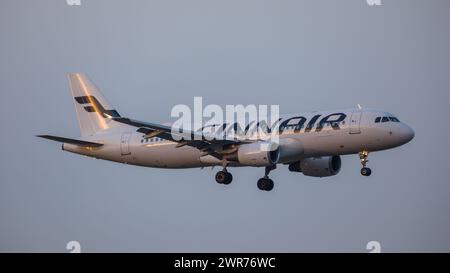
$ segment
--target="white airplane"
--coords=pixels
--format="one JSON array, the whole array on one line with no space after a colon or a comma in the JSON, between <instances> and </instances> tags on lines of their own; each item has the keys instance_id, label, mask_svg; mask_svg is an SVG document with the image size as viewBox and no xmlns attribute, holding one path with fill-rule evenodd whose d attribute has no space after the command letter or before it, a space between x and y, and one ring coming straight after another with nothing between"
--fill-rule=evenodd
<instances>
[{"instance_id":1,"label":"white airplane","mask_svg":"<svg viewBox=\"0 0 450 273\"><path fill-rule=\"evenodd\" d=\"M249 166L254 167L265 167L265 175L256 182L260 190L271 191L275 185L268 176L270 171L276 168L277 164L287 164L291 172L302 172L305 176L322 177L337 175L341 168L341 155L358 154L362 165L361 174L368 177L372 171L367 166L369 152L384 150L400 146L412 140L415 132L407 125L391 114L383 111L363 109L359 107L354 109L315 112L285 116L279 120L277 131L279 138L279 145L273 150L263 149L264 140L259 139L242 141L238 139L208 139L203 136L199 139L187 140L175 136L170 126L144 122L122 117L108 103L100 92L84 74L69 74L69 80L81 132L81 137L76 139L47 135L39 135L39 137L62 142L62 150L101 159L141 166L163 168L190 168L212 166L220 166L224 168L216 174L215 179L219 184L230 184L233 178L227 167ZM189 135L196 136L197 132L188 131Z\"/></svg>"}]
</instances>

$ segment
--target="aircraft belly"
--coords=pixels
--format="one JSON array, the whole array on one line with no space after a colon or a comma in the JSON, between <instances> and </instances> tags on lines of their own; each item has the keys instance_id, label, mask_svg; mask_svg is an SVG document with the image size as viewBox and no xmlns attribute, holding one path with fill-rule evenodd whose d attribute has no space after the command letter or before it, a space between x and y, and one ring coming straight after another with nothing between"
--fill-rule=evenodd
<instances>
[{"instance_id":1,"label":"aircraft belly","mask_svg":"<svg viewBox=\"0 0 450 273\"><path fill-rule=\"evenodd\" d=\"M200 152L195 148L189 147L183 146L185 147L175 148L176 144L170 143L161 143L163 144L145 145L135 147L134 152L132 152L134 159L135 157L134 164L152 167L167 168L189 168L200 167L201 163L199 159Z\"/></svg>"},{"instance_id":2,"label":"aircraft belly","mask_svg":"<svg viewBox=\"0 0 450 273\"><path fill-rule=\"evenodd\" d=\"M336 155L341 155L354 153L358 151L357 147L359 139L358 135L350 135L343 132L334 132L332 133L318 133L300 138L304 146L305 157L317 156Z\"/></svg>"}]
</instances>

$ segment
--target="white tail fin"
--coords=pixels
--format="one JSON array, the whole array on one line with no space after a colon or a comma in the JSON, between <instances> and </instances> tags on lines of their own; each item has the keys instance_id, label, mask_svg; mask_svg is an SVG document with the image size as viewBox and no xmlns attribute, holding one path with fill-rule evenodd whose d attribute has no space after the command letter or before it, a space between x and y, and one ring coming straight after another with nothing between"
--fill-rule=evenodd
<instances>
[{"instance_id":1,"label":"white tail fin","mask_svg":"<svg viewBox=\"0 0 450 273\"><path fill-rule=\"evenodd\" d=\"M112 108L101 93L89 79L86 75L78 73L72 73L68 75L70 87L73 98L81 132L81 136L85 137L86 136L92 135L98 131L108 129L113 118L120 116L116 110L112 110Z\"/></svg>"}]
</instances>

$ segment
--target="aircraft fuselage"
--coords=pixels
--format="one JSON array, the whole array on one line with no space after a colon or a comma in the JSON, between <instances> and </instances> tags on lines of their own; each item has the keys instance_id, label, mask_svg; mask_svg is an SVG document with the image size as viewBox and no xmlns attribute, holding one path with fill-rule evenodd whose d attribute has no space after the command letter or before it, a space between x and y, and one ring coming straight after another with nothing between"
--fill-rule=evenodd
<instances>
[{"instance_id":1,"label":"aircraft fuselage","mask_svg":"<svg viewBox=\"0 0 450 273\"><path fill-rule=\"evenodd\" d=\"M356 154L362 151L378 151L393 148L409 142L414 136L413 130L406 124L397 120L393 115L386 112L374 110L347 109L339 111L329 111L284 115L280 121L279 132L280 140L288 138L298 140L303 145L303 152L296 160L304 158L339 155ZM63 150L102 159L134 165L162 168L191 168L218 165L222 165L222 161L210 155L205 155L198 149L188 146L177 147L177 143L156 137L146 139L145 134L137 132L135 127L120 126L105 130L85 140L102 143L103 146L96 148L86 148L66 143L63 144ZM229 166L247 166L236 162L230 162Z\"/></svg>"}]
</instances>

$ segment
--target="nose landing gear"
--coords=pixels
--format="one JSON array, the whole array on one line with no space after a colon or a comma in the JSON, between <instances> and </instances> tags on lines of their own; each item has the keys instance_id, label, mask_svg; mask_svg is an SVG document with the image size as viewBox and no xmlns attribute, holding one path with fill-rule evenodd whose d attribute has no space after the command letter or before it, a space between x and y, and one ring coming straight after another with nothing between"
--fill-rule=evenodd
<instances>
[{"instance_id":1,"label":"nose landing gear","mask_svg":"<svg viewBox=\"0 0 450 273\"><path fill-rule=\"evenodd\" d=\"M360 151L359 154L360 160L363 167L361 170L361 175L366 176L370 176L371 174L371 169L367 167L366 166L366 165L368 161L368 156L369 152L367 151Z\"/></svg>"}]
</instances>

